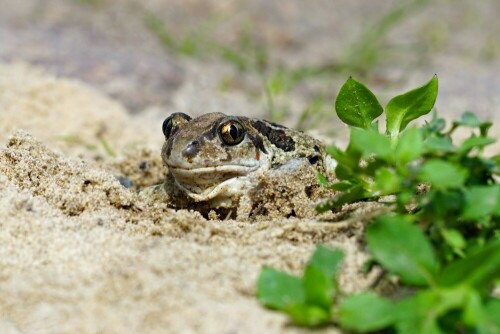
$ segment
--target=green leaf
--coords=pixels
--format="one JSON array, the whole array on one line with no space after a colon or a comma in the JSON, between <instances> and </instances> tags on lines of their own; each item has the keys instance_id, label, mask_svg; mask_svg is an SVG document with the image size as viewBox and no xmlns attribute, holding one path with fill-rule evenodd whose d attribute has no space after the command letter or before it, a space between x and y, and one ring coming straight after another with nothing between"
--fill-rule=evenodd
<instances>
[{"instance_id":1,"label":"green leaf","mask_svg":"<svg viewBox=\"0 0 500 334\"><path fill-rule=\"evenodd\" d=\"M401 95L397 96L390 100L386 107L387 123L386 129L391 136L397 136L401 131L405 129L409 122L430 112L434 105L437 97L438 89L438 79L435 74L434 77L426 84L418 88Z\"/></svg>"},{"instance_id":2,"label":"green leaf","mask_svg":"<svg viewBox=\"0 0 500 334\"><path fill-rule=\"evenodd\" d=\"M345 165L341 164L338 164L335 169L335 176L340 180L352 180L354 175L353 170Z\"/></svg>"},{"instance_id":3,"label":"green leaf","mask_svg":"<svg viewBox=\"0 0 500 334\"><path fill-rule=\"evenodd\" d=\"M461 119L452 123L452 128L450 131L450 133L454 131L457 127L462 126L464 126L474 128L479 128L481 136L485 137L487 134L489 129L492 125L492 122L487 121L485 122L480 121L474 113L470 112L466 112L462 114Z\"/></svg>"},{"instance_id":4,"label":"green leaf","mask_svg":"<svg viewBox=\"0 0 500 334\"><path fill-rule=\"evenodd\" d=\"M485 186L478 186L470 187L465 190L465 206L462 212L462 219L476 220L489 215L494 215L500 206L500 185L496 184L497 185Z\"/></svg>"},{"instance_id":5,"label":"green leaf","mask_svg":"<svg viewBox=\"0 0 500 334\"><path fill-rule=\"evenodd\" d=\"M335 277L339 269L343 259L343 252L339 250L334 250L319 244L309 261L306 267L303 280L304 284L306 303L311 305L315 305L322 308L326 311L330 312L335 288Z\"/></svg>"},{"instance_id":6,"label":"green leaf","mask_svg":"<svg viewBox=\"0 0 500 334\"><path fill-rule=\"evenodd\" d=\"M257 295L261 303L268 307L283 310L288 306L294 304L299 304L305 302L305 295L302 280L297 277L276 270L272 268L265 267L262 270L258 279L257 288Z\"/></svg>"},{"instance_id":7,"label":"green leaf","mask_svg":"<svg viewBox=\"0 0 500 334\"><path fill-rule=\"evenodd\" d=\"M500 238L489 243L479 250L463 259L457 260L444 268L438 282L440 286L449 287L459 285L467 285L479 290L483 290L489 287L496 280L500 278Z\"/></svg>"},{"instance_id":8,"label":"green leaf","mask_svg":"<svg viewBox=\"0 0 500 334\"><path fill-rule=\"evenodd\" d=\"M293 304L286 307L285 312L291 317L293 322L298 325L310 327L322 325L326 324L330 322L331 314L320 307L313 305L305 304L301 303L299 304Z\"/></svg>"},{"instance_id":9,"label":"green leaf","mask_svg":"<svg viewBox=\"0 0 500 334\"><path fill-rule=\"evenodd\" d=\"M392 161L393 152L391 148L391 143L390 138L385 135L369 130L360 129L356 128L352 128L351 131L350 141L350 145L355 149L363 153L363 157L369 157L370 155L374 155L377 157L386 161Z\"/></svg>"},{"instance_id":10,"label":"green leaf","mask_svg":"<svg viewBox=\"0 0 500 334\"><path fill-rule=\"evenodd\" d=\"M467 138L460 146L458 149L458 154L463 155L469 153L472 149L477 148L482 148L495 142L495 139L487 137L479 136L481 137L474 136L470 136L472 137Z\"/></svg>"},{"instance_id":11,"label":"green leaf","mask_svg":"<svg viewBox=\"0 0 500 334\"><path fill-rule=\"evenodd\" d=\"M431 245L421 229L414 225L407 219L401 216L387 216L378 217L375 223L368 227L366 236L369 250L375 259L385 268L399 276L404 283L412 285L432 285L434 281L439 268L439 264L435 256Z\"/></svg>"},{"instance_id":12,"label":"green leaf","mask_svg":"<svg viewBox=\"0 0 500 334\"><path fill-rule=\"evenodd\" d=\"M355 184L345 181L341 182L336 182L331 184L328 188L332 190L339 191L346 191L350 189L355 186Z\"/></svg>"},{"instance_id":13,"label":"green leaf","mask_svg":"<svg viewBox=\"0 0 500 334\"><path fill-rule=\"evenodd\" d=\"M417 128L413 127L403 132L401 136L399 137L395 151L396 160L399 164L404 165L409 162L421 157L423 150L423 140L421 132Z\"/></svg>"},{"instance_id":14,"label":"green leaf","mask_svg":"<svg viewBox=\"0 0 500 334\"><path fill-rule=\"evenodd\" d=\"M468 175L468 171L459 165L437 159L433 159L424 163L418 176L418 177L422 182L426 182L432 185L436 190L445 190L451 188L458 188L463 185Z\"/></svg>"},{"instance_id":15,"label":"green leaf","mask_svg":"<svg viewBox=\"0 0 500 334\"><path fill-rule=\"evenodd\" d=\"M306 303L308 305L313 305L321 308L327 312L330 313L333 300L334 289L334 285L333 280L328 278L321 270L316 267L312 266L307 266L305 270L303 279Z\"/></svg>"},{"instance_id":16,"label":"green leaf","mask_svg":"<svg viewBox=\"0 0 500 334\"><path fill-rule=\"evenodd\" d=\"M422 128L424 136L425 137L427 137L432 134L438 134L443 130L445 129L446 123L444 119L438 117L436 112L434 110L431 121L429 122L426 121Z\"/></svg>"},{"instance_id":17,"label":"green leaf","mask_svg":"<svg viewBox=\"0 0 500 334\"><path fill-rule=\"evenodd\" d=\"M494 166L492 168L492 173L498 175L500 175L500 154L495 156L494 156L489 159L490 161L494 162Z\"/></svg>"},{"instance_id":18,"label":"green leaf","mask_svg":"<svg viewBox=\"0 0 500 334\"><path fill-rule=\"evenodd\" d=\"M419 292L412 297L405 299L397 304L397 315L396 328L398 333L413 334L442 334L446 333L440 327L438 322L439 318L451 310L456 309L463 305L466 291L462 289L442 290L436 289L427 289Z\"/></svg>"},{"instance_id":19,"label":"green leaf","mask_svg":"<svg viewBox=\"0 0 500 334\"><path fill-rule=\"evenodd\" d=\"M347 181L330 183L329 182L327 178L319 172L317 174L318 183L322 186L328 189L339 191L345 191L353 187L353 184Z\"/></svg>"},{"instance_id":20,"label":"green leaf","mask_svg":"<svg viewBox=\"0 0 500 334\"><path fill-rule=\"evenodd\" d=\"M386 167L383 167L378 169L375 175L375 183L376 187L381 193L381 195L391 194L400 191L401 179L395 172L395 171Z\"/></svg>"},{"instance_id":21,"label":"green leaf","mask_svg":"<svg viewBox=\"0 0 500 334\"><path fill-rule=\"evenodd\" d=\"M485 319L487 315L484 308L480 294L476 290L470 289L465 297L464 305L464 309L462 318L464 323L469 326L476 326L484 323Z\"/></svg>"},{"instance_id":22,"label":"green leaf","mask_svg":"<svg viewBox=\"0 0 500 334\"><path fill-rule=\"evenodd\" d=\"M482 123L473 112L465 112L461 115L461 119L458 121L454 121L453 124L455 125L459 125L471 127L479 127Z\"/></svg>"},{"instance_id":23,"label":"green leaf","mask_svg":"<svg viewBox=\"0 0 500 334\"><path fill-rule=\"evenodd\" d=\"M322 186L329 189L330 183L328 180L322 173L318 172L317 175L318 183Z\"/></svg>"},{"instance_id":24,"label":"green leaf","mask_svg":"<svg viewBox=\"0 0 500 334\"><path fill-rule=\"evenodd\" d=\"M464 250L467 244L465 239L461 233L458 230L454 229L443 229L441 232L443 238L448 245L453 249L454 253L455 253L461 256L464 256L463 250Z\"/></svg>"},{"instance_id":25,"label":"green leaf","mask_svg":"<svg viewBox=\"0 0 500 334\"><path fill-rule=\"evenodd\" d=\"M437 320L437 315L429 311L435 307L437 297L434 295L433 290L422 290L422 292L416 294L414 297L405 299L399 303L397 308L398 312L396 325L397 333L414 334L445 334L439 327Z\"/></svg>"},{"instance_id":26,"label":"green leaf","mask_svg":"<svg viewBox=\"0 0 500 334\"><path fill-rule=\"evenodd\" d=\"M477 118L477 117L474 113L470 112L465 112L461 115L461 119L452 123L453 128L460 126L472 127L472 128L476 127L479 128L487 126L485 125L490 125L491 127L491 122L485 121L487 122L483 122Z\"/></svg>"},{"instance_id":27,"label":"green leaf","mask_svg":"<svg viewBox=\"0 0 500 334\"><path fill-rule=\"evenodd\" d=\"M329 280L333 280L338 272L343 260L344 255L341 250L333 249L328 248L321 244L319 244L316 249L308 263L308 266L317 267Z\"/></svg>"},{"instance_id":28,"label":"green leaf","mask_svg":"<svg viewBox=\"0 0 500 334\"><path fill-rule=\"evenodd\" d=\"M333 198L323 203L316 206L316 211L321 213L340 207L345 204L354 202L359 200L364 199L370 196L364 189L361 185L356 185L346 191L334 196Z\"/></svg>"},{"instance_id":29,"label":"green leaf","mask_svg":"<svg viewBox=\"0 0 500 334\"><path fill-rule=\"evenodd\" d=\"M390 301L378 296L373 293L369 292L349 296L341 303L338 314L338 320L343 328L363 333L382 329L388 327L395 321L396 309L395 305Z\"/></svg>"},{"instance_id":30,"label":"green leaf","mask_svg":"<svg viewBox=\"0 0 500 334\"><path fill-rule=\"evenodd\" d=\"M419 204L424 210L423 214L426 220L430 220L429 224L440 226L436 221L439 220L449 220L450 216L453 217L460 212L460 210L463 205L463 197L460 191L436 191L431 188L431 191L425 192L419 199Z\"/></svg>"},{"instance_id":31,"label":"green leaf","mask_svg":"<svg viewBox=\"0 0 500 334\"><path fill-rule=\"evenodd\" d=\"M480 135L484 137L486 137L490 128L493 124L492 122L485 122L481 124L479 128L480 128Z\"/></svg>"},{"instance_id":32,"label":"green leaf","mask_svg":"<svg viewBox=\"0 0 500 334\"><path fill-rule=\"evenodd\" d=\"M366 189L371 189L372 183L373 185L372 179L374 179L376 174L378 170L387 166L392 165L381 159L377 159L369 158L363 164L363 168L362 168L360 173L362 173L365 175L359 175L358 173L358 177L362 180L361 184L364 184Z\"/></svg>"},{"instance_id":33,"label":"green leaf","mask_svg":"<svg viewBox=\"0 0 500 334\"><path fill-rule=\"evenodd\" d=\"M428 138L424 141L424 151L428 153L439 154L447 153L449 152L453 152L455 149L452 142L451 138L447 137L437 137L433 136Z\"/></svg>"},{"instance_id":34,"label":"green leaf","mask_svg":"<svg viewBox=\"0 0 500 334\"><path fill-rule=\"evenodd\" d=\"M485 333L493 333L497 334L500 333L500 299L496 298L492 298L486 303L485 308L486 318L485 322L482 327L485 326Z\"/></svg>"},{"instance_id":35,"label":"green leaf","mask_svg":"<svg viewBox=\"0 0 500 334\"><path fill-rule=\"evenodd\" d=\"M338 148L332 145L326 148L326 152L332 156L332 158L336 160L339 166L344 166L350 169L356 168L359 163L360 154L349 154L348 152L344 152L342 151Z\"/></svg>"},{"instance_id":36,"label":"green leaf","mask_svg":"<svg viewBox=\"0 0 500 334\"><path fill-rule=\"evenodd\" d=\"M344 123L355 127L368 128L374 119L381 115L384 110L373 93L365 86L350 77L341 88L337 97L335 104L335 109L338 116Z\"/></svg>"}]
</instances>

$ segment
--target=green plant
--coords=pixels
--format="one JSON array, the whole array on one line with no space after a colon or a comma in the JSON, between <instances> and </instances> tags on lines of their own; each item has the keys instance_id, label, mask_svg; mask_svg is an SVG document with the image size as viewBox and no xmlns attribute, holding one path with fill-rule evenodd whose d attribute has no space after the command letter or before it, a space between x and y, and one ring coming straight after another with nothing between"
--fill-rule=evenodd
<instances>
[{"instance_id":1,"label":"green plant","mask_svg":"<svg viewBox=\"0 0 500 334\"><path fill-rule=\"evenodd\" d=\"M341 120L352 126L349 146L343 151L331 146L327 151L339 162L335 172L339 182L327 186L340 192L334 198L318 207L319 211L331 210L349 202L365 199L375 199L381 196L395 194L393 204L397 213L420 224L437 247L439 257L448 260L463 256L467 251L498 236L500 209L500 186L493 177L499 173L498 157L487 158L482 155L483 148L495 141L487 135L492 122L480 122L473 113L464 113L461 119L454 122L449 130L445 131L446 122L435 115L432 120L419 128L407 127L410 122L431 111L437 96L438 82L436 76L423 86L391 99L385 108L386 122L386 133L380 133L374 120L384 112L375 96L365 86L350 78L342 88L336 100L336 110ZM458 127L467 127L473 130L468 138L455 145L452 136ZM425 185L431 187L426 191L421 191ZM407 213L410 207L414 211L411 215Z\"/></svg>"},{"instance_id":2,"label":"green plant","mask_svg":"<svg viewBox=\"0 0 500 334\"><path fill-rule=\"evenodd\" d=\"M394 195L383 202L391 206L393 212L377 217L367 230L366 241L374 261L383 267L388 274L398 276L401 284L417 289L413 295L396 302L369 292L348 296L337 295L333 321L346 329L362 332L391 329L401 333L497 333L500 328L500 300L491 296L491 288L500 280L500 185L495 181L500 172L500 155L488 158L483 155L483 148L495 141L487 135L491 122L481 122L473 113L466 113L447 130L445 121L434 114L431 121L419 127L408 127L409 123L431 111L437 97L438 81L435 75L427 84L391 99L384 109L370 90L350 77L339 92L335 105L339 118L351 127L350 143L344 151L332 146L326 150L339 162L335 170L338 181L331 184L319 174L320 183L338 192L334 198L316 208L321 212L338 208L347 203L362 200L376 200L382 196ZM454 143L453 135L458 127L470 128L472 133L458 144ZM381 133L376 119L385 111L386 131ZM259 284L259 296L262 300L262 291ZM330 322L330 318L319 323Z\"/></svg>"},{"instance_id":3,"label":"green plant","mask_svg":"<svg viewBox=\"0 0 500 334\"><path fill-rule=\"evenodd\" d=\"M276 270L271 268L264 268L261 273L258 282L258 295L261 302L268 307L280 310L286 313L299 325L312 326L321 325L330 322L332 307L332 301L336 294L337 290L337 286L335 278L344 254L337 250L332 250L326 247L319 245L306 266L302 279Z\"/></svg>"}]
</instances>

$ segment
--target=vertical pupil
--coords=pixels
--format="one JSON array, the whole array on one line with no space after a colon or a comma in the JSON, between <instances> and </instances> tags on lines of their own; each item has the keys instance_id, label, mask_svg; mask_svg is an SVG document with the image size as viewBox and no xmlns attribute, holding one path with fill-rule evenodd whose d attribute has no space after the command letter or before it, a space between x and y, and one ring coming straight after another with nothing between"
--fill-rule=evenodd
<instances>
[{"instance_id":1,"label":"vertical pupil","mask_svg":"<svg viewBox=\"0 0 500 334\"><path fill-rule=\"evenodd\" d=\"M235 139L237 138L238 130L236 127L237 126L231 125L229 129L229 133L232 138Z\"/></svg>"},{"instance_id":2,"label":"vertical pupil","mask_svg":"<svg viewBox=\"0 0 500 334\"><path fill-rule=\"evenodd\" d=\"M171 125L171 119L167 118L164 122L162 127L164 135L169 137Z\"/></svg>"}]
</instances>

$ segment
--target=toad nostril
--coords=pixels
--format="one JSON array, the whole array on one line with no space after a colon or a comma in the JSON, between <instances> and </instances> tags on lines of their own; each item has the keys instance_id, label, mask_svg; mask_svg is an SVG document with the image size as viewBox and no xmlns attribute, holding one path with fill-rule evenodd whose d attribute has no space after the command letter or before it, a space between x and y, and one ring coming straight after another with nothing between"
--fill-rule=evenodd
<instances>
[{"instance_id":1,"label":"toad nostril","mask_svg":"<svg viewBox=\"0 0 500 334\"><path fill-rule=\"evenodd\" d=\"M199 151L199 142L195 140L196 141L191 141L182 152L182 155L187 158L193 158Z\"/></svg>"}]
</instances>

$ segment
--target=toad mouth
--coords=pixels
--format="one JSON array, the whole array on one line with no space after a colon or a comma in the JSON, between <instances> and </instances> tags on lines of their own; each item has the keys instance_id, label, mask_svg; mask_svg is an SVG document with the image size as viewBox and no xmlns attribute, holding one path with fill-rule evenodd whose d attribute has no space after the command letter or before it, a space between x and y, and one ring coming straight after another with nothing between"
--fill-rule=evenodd
<instances>
[{"instance_id":1,"label":"toad mouth","mask_svg":"<svg viewBox=\"0 0 500 334\"><path fill-rule=\"evenodd\" d=\"M240 187L245 183L246 176L259 168L260 164L256 164L248 166L242 165L236 165L224 165L194 168L188 168L169 166L170 171L174 177L176 184L190 197L197 201L206 201L224 193L227 194L237 192Z\"/></svg>"},{"instance_id":2,"label":"toad mouth","mask_svg":"<svg viewBox=\"0 0 500 334\"><path fill-rule=\"evenodd\" d=\"M189 168L169 165L168 168L176 177L179 176L189 177L200 176L207 174L215 175L220 174L226 174L245 175L255 170L261 165L257 163L252 165L219 165L203 167L193 168Z\"/></svg>"},{"instance_id":3,"label":"toad mouth","mask_svg":"<svg viewBox=\"0 0 500 334\"><path fill-rule=\"evenodd\" d=\"M177 186L185 192L189 197L193 199L197 202L203 201L207 201L220 196L225 197L231 197L235 192L239 192L244 186L247 182L244 180L248 179L244 176L228 179L220 183L209 186L205 188L198 185L190 185L179 182L179 180L175 180Z\"/></svg>"}]
</instances>

